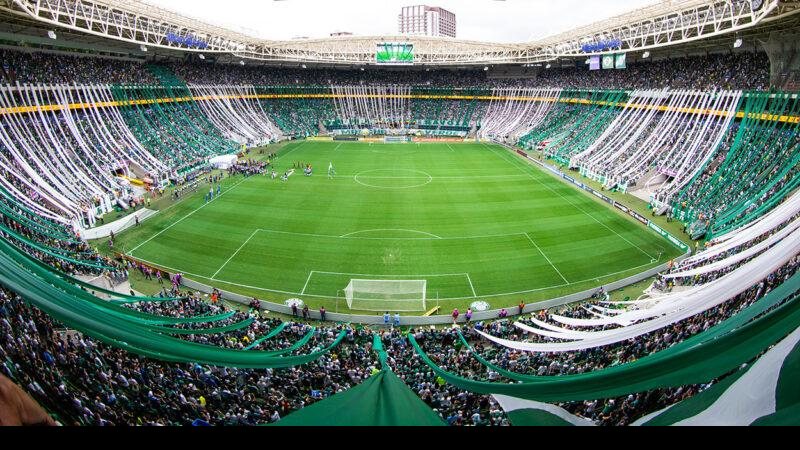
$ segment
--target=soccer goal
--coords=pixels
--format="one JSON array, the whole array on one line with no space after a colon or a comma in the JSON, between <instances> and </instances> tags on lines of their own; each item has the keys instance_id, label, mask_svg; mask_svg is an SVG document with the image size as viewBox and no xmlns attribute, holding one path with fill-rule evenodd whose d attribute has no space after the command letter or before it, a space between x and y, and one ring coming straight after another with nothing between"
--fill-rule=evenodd
<instances>
[{"instance_id":1,"label":"soccer goal","mask_svg":"<svg viewBox=\"0 0 800 450\"><path fill-rule=\"evenodd\" d=\"M365 279L351 279L344 291L348 307L352 309L370 311L426 311L426 280L387 280Z\"/></svg>"}]
</instances>

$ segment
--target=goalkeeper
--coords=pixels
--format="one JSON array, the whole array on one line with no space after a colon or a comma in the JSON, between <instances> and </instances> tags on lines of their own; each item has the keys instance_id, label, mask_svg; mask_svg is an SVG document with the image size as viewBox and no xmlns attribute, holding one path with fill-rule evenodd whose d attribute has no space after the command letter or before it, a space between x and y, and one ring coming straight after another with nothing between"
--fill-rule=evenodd
<instances>
[{"instance_id":1,"label":"goalkeeper","mask_svg":"<svg viewBox=\"0 0 800 450\"><path fill-rule=\"evenodd\" d=\"M334 166L333 167L332 162L329 162L328 173L328 178L334 178L336 174L336 172Z\"/></svg>"}]
</instances>

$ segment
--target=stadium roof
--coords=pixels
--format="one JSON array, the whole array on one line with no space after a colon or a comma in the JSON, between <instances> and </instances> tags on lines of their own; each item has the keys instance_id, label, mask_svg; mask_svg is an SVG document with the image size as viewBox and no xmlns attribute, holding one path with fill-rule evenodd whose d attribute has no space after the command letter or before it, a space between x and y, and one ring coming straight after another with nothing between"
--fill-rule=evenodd
<instances>
[{"instance_id":1,"label":"stadium roof","mask_svg":"<svg viewBox=\"0 0 800 450\"><path fill-rule=\"evenodd\" d=\"M340 36L321 39L264 40L208 23L136 0L0 0L0 15L5 26L22 25L24 29L52 29L99 41L115 41L122 47L140 46L183 54L187 52L208 54L275 63L293 63L361 65L375 64L376 43L399 42L414 44L414 65L474 65L539 63L565 58L579 58L608 51L647 51L690 46L723 37L729 41L731 32L746 35L757 30L761 34L796 26L800 2L787 0L670 0L536 41L512 44L505 44L434 37L384 35L380 36Z\"/></svg>"}]
</instances>

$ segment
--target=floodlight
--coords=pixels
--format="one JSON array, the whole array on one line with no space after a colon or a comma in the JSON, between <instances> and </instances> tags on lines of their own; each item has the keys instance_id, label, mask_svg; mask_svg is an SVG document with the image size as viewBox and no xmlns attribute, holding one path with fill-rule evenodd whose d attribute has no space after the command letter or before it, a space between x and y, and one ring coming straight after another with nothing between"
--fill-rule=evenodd
<instances>
[{"instance_id":1,"label":"floodlight","mask_svg":"<svg viewBox=\"0 0 800 450\"><path fill-rule=\"evenodd\" d=\"M486 65L483 69L484 71L488 71L489 69L488 65L487 67Z\"/></svg>"},{"instance_id":2,"label":"floodlight","mask_svg":"<svg viewBox=\"0 0 800 450\"><path fill-rule=\"evenodd\" d=\"M240 60L240 65L244 66L245 64L244 60Z\"/></svg>"},{"instance_id":3,"label":"floodlight","mask_svg":"<svg viewBox=\"0 0 800 450\"><path fill-rule=\"evenodd\" d=\"M49 30L48 33L48 37L51 39L57 39L57 37L55 31L51 30Z\"/></svg>"},{"instance_id":4,"label":"floodlight","mask_svg":"<svg viewBox=\"0 0 800 450\"><path fill-rule=\"evenodd\" d=\"M148 50L146 46L144 45L140 45L140 48L142 52L147 52Z\"/></svg>"},{"instance_id":5,"label":"floodlight","mask_svg":"<svg viewBox=\"0 0 800 450\"><path fill-rule=\"evenodd\" d=\"M551 68L551 64L548 63L545 67L547 69Z\"/></svg>"},{"instance_id":6,"label":"floodlight","mask_svg":"<svg viewBox=\"0 0 800 450\"><path fill-rule=\"evenodd\" d=\"M733 45L734 48L738 48L741 47L743 42L741 38L736 38Z\"/></svg>"},{"instance_id":7,"label":"floodlight","mask_svg":"<svg viewBox=\"0 0 800 450\"><path fill-rule=\"evenodd\" d=\"M202 54L200 54L198 55L201 60L205 60L205 56Z\"/></svg>"},{"instance_id":8,"label":"floodlight","mask_svg":"<svg viewBox=\"0 0 800 450\"><path fill-rule=\"evenodd\" d=\"M650 54L650 52L649 51L645 51L642 55L642 59L644 59L649 58Z\"/></svg>"}]
</instances>

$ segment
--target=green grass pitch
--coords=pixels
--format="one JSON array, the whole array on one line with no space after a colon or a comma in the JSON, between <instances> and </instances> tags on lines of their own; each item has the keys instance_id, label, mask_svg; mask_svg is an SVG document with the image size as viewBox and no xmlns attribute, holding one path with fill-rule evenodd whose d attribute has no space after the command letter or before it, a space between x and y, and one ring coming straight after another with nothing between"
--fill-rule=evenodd
<instances>
[{"instance_id":1,"label":"green grass pitch","mask_svg":"<svg viewBox=\"0 0 800 450\"><path fill-rule=\"evenodd\" d=\"M311 306L349 313L342 292L351 278L427 280L427 308L439 304L445 312L456 306L463 310L475 300L486 300L493 308L533 302L591 288L641 272L681 254L679 250L654 233L594 197L563 182L499 146L471 143L457 144L435 143L387 144L382 143L301 141L284 146L275 163L278 174L300 161L313 164L314 174L308 177L298 170L285 182L264 176L236 176L223 180L223 195L206 204L201 191L119 236L116 246L134 257L216 287L277 302L298 296ZM332 162L337 173L334 179L327 178L328 163Z\"/></svg>"}]
</instances>

